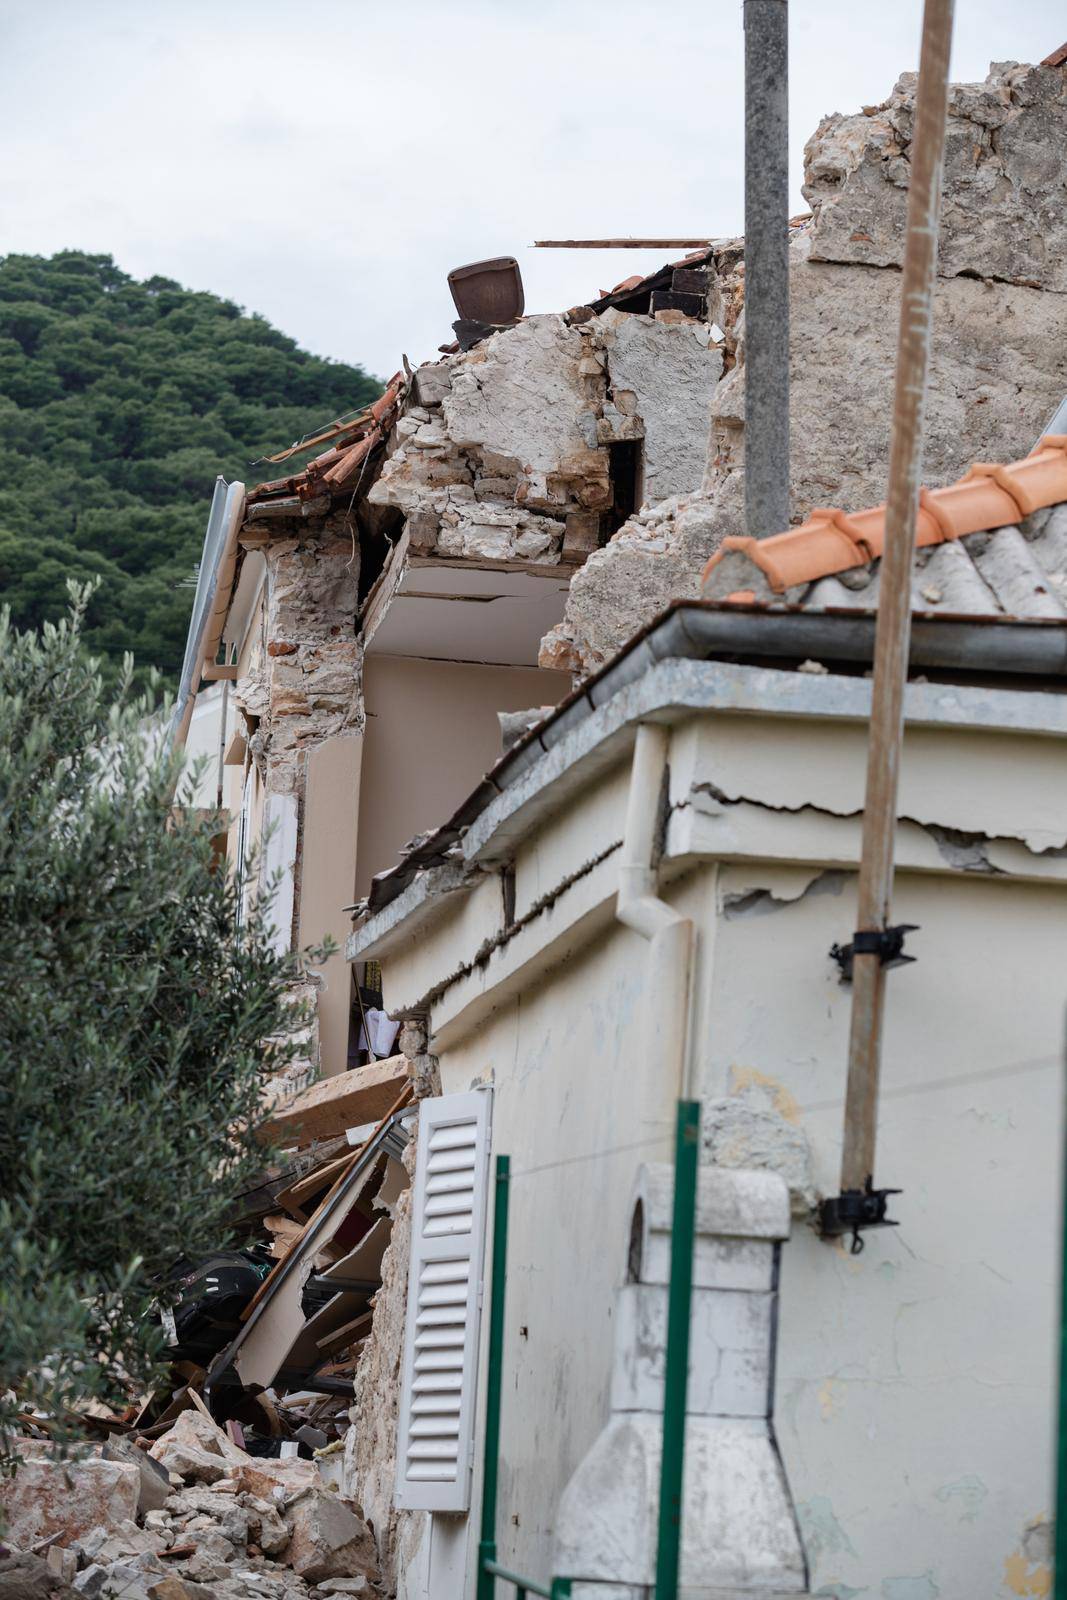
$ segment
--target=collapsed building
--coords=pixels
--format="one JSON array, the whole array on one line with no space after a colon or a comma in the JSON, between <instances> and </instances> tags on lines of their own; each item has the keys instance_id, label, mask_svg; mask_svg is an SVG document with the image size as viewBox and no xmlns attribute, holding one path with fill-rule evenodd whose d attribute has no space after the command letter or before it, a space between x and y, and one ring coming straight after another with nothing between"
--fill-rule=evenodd
<instances>
[{"instance_id":1,"label":"collapsed building","mask_svg":"<svg viewBox=\"0 0 1067 1600\"><path fill-rule=\"evenodd\" d=\"M517 316L395 376L376 405L271 458L282 475L223 494L190 639L177 724L207 760L198 799L226 814L226 857L249 887L271 880L278 947L335 946L309 973L307 1051L271 1113L286 1155L245 1208L247 1233L271 1235L269 1268L226 1341L139 1422L160 1441L202 1400L221 1422L274 1411L279 1449L308 1426L325 1437L319 1468L366 1523L382 1592L438 1600L471 1593L487 1351L480 1323L489 1149L508 1148L537 1180L511 1246L518 1291L505 1352L519 1405L505 1463L506 1552L529 1569L581 1571L591 1596L645 1596L649 1492L601 1514L606 1482L639 1460L662 1386L662 1335L665 1121L678 1091L707 1096L706 1156L737 1173L702 1203L702 1250L730 1267L699 1282L712 1375L693 1408L721 1469L690 1520L704 1531L682 1556L696 1592L861 1592L886 1565L900 1527L866 1509L862 1440L903 1405L911 1423L946 1373L919 1356L938 1340L937 1272L964 1281L977 1321L997 1324L1003 1305L955 1241L970 1230L941 1162L940 1218L922 1270L875 1251L858 1342L827 1367L823 1322L847 1323L855 1264L815 1243L803 1223L826 1180L841 1007L835 971L809 992L796 976L849 924L870 615L833 657L839 611L868 612L878 575L850 517L883 495L914 81L904 77L883 106L825 120L805 150L809 215L791 224L792 516L805 531L803 572L744 545L744 240L723 241L559 315ZM1031 962L1025 1050L1048 1056L1048 908L1058 904L1065 831L1053 775L1062 720L1035 657L1009 691L987 684L982 662L1019 614L1029 644L1063 625L1062 489L1053 500L1013 503L1006 538L981 522L954 558L942 522L919 599L930 616L962 610L984 619L964 682L935 650L908 702L914 783L901 857L919 919L942 927L974 969L998 915ZM1067 389L1062 241L1067 228L1067 69L1062 58L1037 68L1003 64L952 92L924 481L945 490L978 461L1024 458ZM992 1558L1040 1582L1039 1477L1017 1456L995 1471L969 1432L962 1451L939 1450L913 1500L924 1562L887 1579L899 1593L938 1594L934 1555L952 1514L979 1523L959 1579L978 1593ZM972 1096L944 1026L932 1027L953 1118L982 1124L982 1159L1021 1176L1052 1116L1043 1098L1013 1133L1014 1102ZM685 1006L617 907L621 858L698 935ZM1046 1400L1017 1383L1000 1338L969 1353L959 1319L946 1323L964 1385L1005 1386L1032 1421ZM1019 975L1011 967L959 1037L967 1059L1009 1042L996 1022ZM655 780L640 838L625 837L639 743ZM902 1117L890 1149L903 1166L927 1136L921 1117ZM683 1012L690 1044L684 1083L661 1070ZM1027 1261L1026 1317L1043 1316L1037 1255ZM813 525L839 552L821 572L811 560ZM768 1406L775 1392L789 1457L783 1474ZM1024 807L1002 779L1013 765L1031 775ZM890 1495L903 1451L892 1446L877 1493ZM989 1273L1007 1272L1011 1252L998 1232ZM584 1530L603 1525L616 1547L591 1550ZM832 1503L836 1450L851 1479ZM932 983L919 1010L936 1021L940 990ZM456 1404L442 1402L440 1369L455 1377ZM639 1201L651 1244L635 1251ZM907 1049L920 1052L922 1017L907 1029ZM436 1226L450 1255L426 1249Z\"/></svg>"},{"instance_id":2,"label":"collapsed building","mask_svg":"<svg viewBox=\"0 0 1067 1600\"><path fill-rule=\"evenodd\" d=\"M993 64L985 83L953 85L950 92L923 480L938 487L960 477L974 460L1010 460L1028 451L1067 389L1067 346L1063 340L1065 136L1064 63L1041 65ZM851 511L885 497L915 75L905 74L884 104L825 118L806 145L804 194L813 210L790 226L790 477L794 523L829 502ZM564 618L544 640L540 660L583 676L599 667L673 598L698 595L700 569L726 536L743 534L744 427L744 241L715 242L707 259L710 316L723 328L724 375L714 391L706 468L700 491L640 509L574 578Z\"/></svg>"}]
</instances>

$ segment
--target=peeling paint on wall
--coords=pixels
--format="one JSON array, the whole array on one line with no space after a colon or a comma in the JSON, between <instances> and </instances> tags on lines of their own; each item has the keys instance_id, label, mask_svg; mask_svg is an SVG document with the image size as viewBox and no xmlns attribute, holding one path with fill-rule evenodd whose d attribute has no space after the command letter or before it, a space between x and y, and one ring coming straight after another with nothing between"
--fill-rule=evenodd
<instances>
[{"instance_id":1,"label":"peeling paint on wall","mask_svg":"<svg viewBox=\"0 0 1067 1600\"><path fill-rule=\"evenodd\" d=\"M930 1571L918 1576L892 1577L884 1579L881 1588L881 1594L885 1600L936 1600L942 1591Z\"/></svg>"},{"instance_id":2,"label":"peeling paint on wall","mask_svg":"<svg viewBox=\"0 0 1067 1600\"><path fill-rule=\"evenodd\" d=\"M1011 1593L1023 1597L1048 1597L1051 1593L1052 1570L1051 1563L1052 1545L1050 1521L1043 1515L1026 1525L1018 1549L1004 1561L1004 1582Z\"/></svg>"},{"instance_id":3,"label":"peeling paint on wall","mask_svg":"<svg viewBox=\"0 0 1067 1600\"><path fill-rule=\"evenodd\" d=\"M831 1500L826 1496L820 1495L797 1505L796 1509L805 1548L812 1566L816 1565L824 1556L831 1554L845 1554L855 1557L859 1556L847 1534L835 1516Z\"/></svg>"},{"instance_id":4,"label":"peeling paint on wall","mask_svg":"<svg viewBox=\"0 0 1067 1600\"><path fill-rule=\"evenodd\" d=\"M976 1520L982 1504L988 1496L988 1491L983 1481L975 1475L968 1474L953 1482L944 1485L936 1491L937 1501L947 1504L957 1501L960 1520L972 1522Z\"/></svg>"}]
</instances>

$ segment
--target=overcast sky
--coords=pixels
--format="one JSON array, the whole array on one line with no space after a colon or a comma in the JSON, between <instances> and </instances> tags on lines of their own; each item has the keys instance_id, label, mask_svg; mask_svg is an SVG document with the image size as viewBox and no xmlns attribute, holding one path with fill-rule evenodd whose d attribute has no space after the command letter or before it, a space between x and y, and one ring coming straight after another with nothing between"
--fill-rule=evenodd
<instances>
[{"instance_id":1,"label":"overcast sky","mask_svg":"<svg viewBox=\"0 0 1067 1600\"><path fill-rule=\"evenodd\" d=\"M430 354L452 334L446 271L473 259L507 253L520 259L529 311L564 309L629 274L661 265L664 253L536 251L535 237L732 234L742 229L742 36L740 0L448 0L318 0L312 5L250 0L0 0L0 93L5 125L0 171L0 252L50 253L65 246L109 254L138 278L159 273L258 310L313 352L362 363L381 376ZM805 208L800 189L803 144L823 114L884 100L899 72L917 67L921 0L791 0L791 122L795 212ZM983 78L990 60L1038 61L1067 38L1064 0L957 0L954 78Z\"/></svg>"}]
</instances>

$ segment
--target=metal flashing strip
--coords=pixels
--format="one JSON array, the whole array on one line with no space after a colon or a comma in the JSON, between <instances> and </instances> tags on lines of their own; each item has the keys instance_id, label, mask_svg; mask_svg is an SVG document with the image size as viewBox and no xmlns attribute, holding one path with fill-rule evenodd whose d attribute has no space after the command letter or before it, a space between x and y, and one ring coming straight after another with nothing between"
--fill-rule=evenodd
<instances>
[{"instance_id":1,"label":"metal flashing strip","mask_svg":"<svg viewBox=\"0 0 1067 1600\"><path fill-rule=\"evenodd\" d=\"M220 633L230 596L227 588L222 614L219 618L220 578L225 586L232 582L236 532L245 495L244 485L239 482L229 484L220 474L216 480L200 562L177 695L166 737L168 745L184 745L193 705L200 684L206 646L212 619L218 617Z\"/></svg>"}]
</instances>

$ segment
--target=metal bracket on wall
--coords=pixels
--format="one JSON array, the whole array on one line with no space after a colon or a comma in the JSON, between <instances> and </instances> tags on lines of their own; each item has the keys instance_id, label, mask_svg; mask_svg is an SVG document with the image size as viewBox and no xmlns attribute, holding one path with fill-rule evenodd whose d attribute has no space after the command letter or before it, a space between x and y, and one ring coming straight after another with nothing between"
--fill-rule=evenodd
<instances>
[{"instance_id":1,"label":"metal bracket on wall","mask_svg":"<svg viewBox=\"0 0 1067 1600\"><path fill-rule=\"evenodd\" d=\"M865 1246L860 1233L866 1228L899 1226L898 1222L886 1216L888 1197L904 1192L894 1188L874 1190L872 1180L869 1175L864 1190L845 1190L837 1196L824 1199L819 1205L819 1232L824 1239L832 1239L852 1232L851 1254L860 1254Z\"/></svg>"},{"instance_id":2,"label":"metal bracket on wall","mask_svg":"<svg viewBox=\"0 0 1067 1600\"><path fill-rule=\"evenodd\" d=\"M851 981L854 955L877 954L883 968L890 968L912 963L917 959L904 953L905 936L911 932L919 930L919 925L902 924L879 930L861 930L856 932L851 943L842 946L835 943L829 953L832 959L838 963L843 984Z\"/></svg>"}]
</instances>

